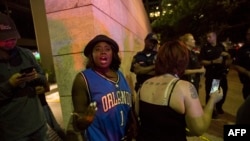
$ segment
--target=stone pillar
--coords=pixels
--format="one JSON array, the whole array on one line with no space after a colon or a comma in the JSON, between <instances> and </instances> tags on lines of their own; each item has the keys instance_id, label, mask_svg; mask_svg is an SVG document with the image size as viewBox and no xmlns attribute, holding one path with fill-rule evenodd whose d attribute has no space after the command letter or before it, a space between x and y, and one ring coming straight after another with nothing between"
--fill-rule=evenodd
<instances>
[{"instance_id":1,"label":"stone pillar","mask_svg":"<svg viewBox=\"0 0 250 141\"><path fill-rule=\"evenodd\" d=\"M49 76L48 78L50 82L54 83L56 81L55 79L55 75L53 59L51 47L50 38L48 27L48 24L45 9L44 0L30 0L31 9L32 13L33 21L35 30L36 40L37 45L39 53L40 53L42 66L48 74Z\"/></svg>"},{"instance_id":2,"label":"stone pillar","mask_svg":"<svg viewBox=\"0 0 250 141\"><path fill-rule=\"evenodd\" d=\"M42 56L42 58L52 60L51 57L53 57L54 66L60 99L64 123L64 127L66 128L70 115L73 110L71 96L71 90L73 81L76 74L85 68L86 59L83 55L82 52L86 44L94 37L98 34L104 34L114 39L118 43L120 50L120 55L122 59L121 70L129 81L129 83L133 86L135 77L129 70L133 55L138 51L143 49L144 45L144 38L151 30L148 18L142 2L141 0L44 0L30 0L35 24L38 46Z\"/></svg>"}]
</instances>

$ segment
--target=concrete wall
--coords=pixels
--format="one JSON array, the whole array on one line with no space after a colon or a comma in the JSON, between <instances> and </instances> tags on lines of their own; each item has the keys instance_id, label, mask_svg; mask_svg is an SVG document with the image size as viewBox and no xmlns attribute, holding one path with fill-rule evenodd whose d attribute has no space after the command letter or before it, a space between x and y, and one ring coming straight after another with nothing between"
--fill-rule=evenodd
<instances>
[{"instance_id":1,"label":"concrete wall","mask_svg":"<svg viewBox=\"0 0 250 141\"><path fill-rule=\"evenodd\" d=\"M60 98L62 109L62 113L64 121L64 126L67 124L71 111L72 113L71 89L74 77L80 71L84 69L86 60L82 53L85 46L92 38L98 34L106 34L115 40L119 45L120 51L120 55L122 59L121 71L122 71L132 86L136 76L129 71L133 55L138 51L143 49L144 45L144 39L147 33L151 30L147 15L143 5L142 0L45 0L44 5L49 34L49 38L52 54ZM39 2L43 0L35 0Z\"/></svg>"}]
</instances>

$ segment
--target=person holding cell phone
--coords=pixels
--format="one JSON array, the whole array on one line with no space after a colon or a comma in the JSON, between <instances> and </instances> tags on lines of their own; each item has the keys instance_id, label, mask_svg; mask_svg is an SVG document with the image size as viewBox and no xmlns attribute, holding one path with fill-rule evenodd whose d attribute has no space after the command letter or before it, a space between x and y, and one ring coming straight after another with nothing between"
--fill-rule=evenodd
<instances>
[{"instance_id":1,"label":"person holding cell phone","mask_svg":"<svg viewBox=\"0 0 250 141\"><path fill-rule=\"evenodd\" d=\"M189 60L188 51L187 47L181 41L168 41L159 48L155 65L156 69L156 76L153 77L145 81L140 89L136 99L136 107L140 120L141 125L140 126L137 141L186 141L188 135L199 136L203 134L209 128L211 121L213 108L217 102L221 100L223 93L218 90L210 94L210 97L207 104L203 108L196 90L193 84L188 81L180 79L184 73Z\"/></svg>"},{"instance_id":2,"label":"person holding cell phone","mask_svg":"<svg viewBox=\"0 0 250 141\"><path fill-rule=\"evenodd\" d=\"M39 85L46 85L46 78L44 73L30 50L16 46L16 42L21 37L12 19L8 16L4 14L0 13L0 69L1 67L0 76L0 139L4 141L22 140L23 141L31 140L40 141L47 141L47 126L45 116L39 100L37 95L35 87Z\"/></svg>"}]
</instances>

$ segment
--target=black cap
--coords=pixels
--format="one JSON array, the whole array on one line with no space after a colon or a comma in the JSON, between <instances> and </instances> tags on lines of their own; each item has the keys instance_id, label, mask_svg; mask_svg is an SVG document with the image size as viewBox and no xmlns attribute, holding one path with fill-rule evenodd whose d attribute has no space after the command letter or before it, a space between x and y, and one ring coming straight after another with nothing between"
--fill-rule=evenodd
<instances>
[{"instance_id":1,"label":"black cap","mask_svg":"<svg viewBox=\"0 0 250 141\"><path fill-rule=\"evenodd\" d=\"M89 54L93 52L92 51L95 45L100 42L106 42L111 45L112 48L115 53L119 52L119 48L117 43L112 39L105 35L100 35L102 34L95 36L86 46L84 50L84 54L87 58Z\"/></svg>"},{"instance_id":2,"label":"black cap","mask_svg":"<svg viewBox=\"0 0 250 141\"><path fill-rule=\"evenodd\" d=\"M0 13L0 40L2 40L2 41L14 38L19 39L20 37L20 35L13 20L8 16L4 14Z\"/></svg>"},{"instance_id":3,"label":"black cap","mask_svg":"<svg viewBox=\"0 0 250 141\"><path fill-rule=\"evenodd\" d=\"M158 43L157 35L153 33L149 33L146 37L145 40L149 40L154 42L157 43Z\"/></svg>"}]
</instances>

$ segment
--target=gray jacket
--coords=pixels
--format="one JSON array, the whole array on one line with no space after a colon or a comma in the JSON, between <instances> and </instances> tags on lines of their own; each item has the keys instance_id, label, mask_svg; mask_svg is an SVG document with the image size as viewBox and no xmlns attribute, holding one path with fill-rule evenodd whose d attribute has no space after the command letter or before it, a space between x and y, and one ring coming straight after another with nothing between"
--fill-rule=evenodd
<instances>
[{"instance_id":1,"label":"gray jacket","mask_svg":"<svg viewBox=\"0 0 250 141\"><path fill-rule=\"evenodd\" d=\"M35 86L40 85L45 85L46 79L43 71L39 65L31 51L20 47L16 47L11 53L11 58L8 60L4 60L0 55L0 132L0 136L1 140L6 141L18 140L23 137L33 133L40 128L46 124L44 114L39 100L35 90ZM20 72L20 70L31 66L35 66L34 67L38 73L39 73L40 77L26 84L25 86L13 88L8 81L11 76L16 73Z\"/></svg>"}]
</instances>

